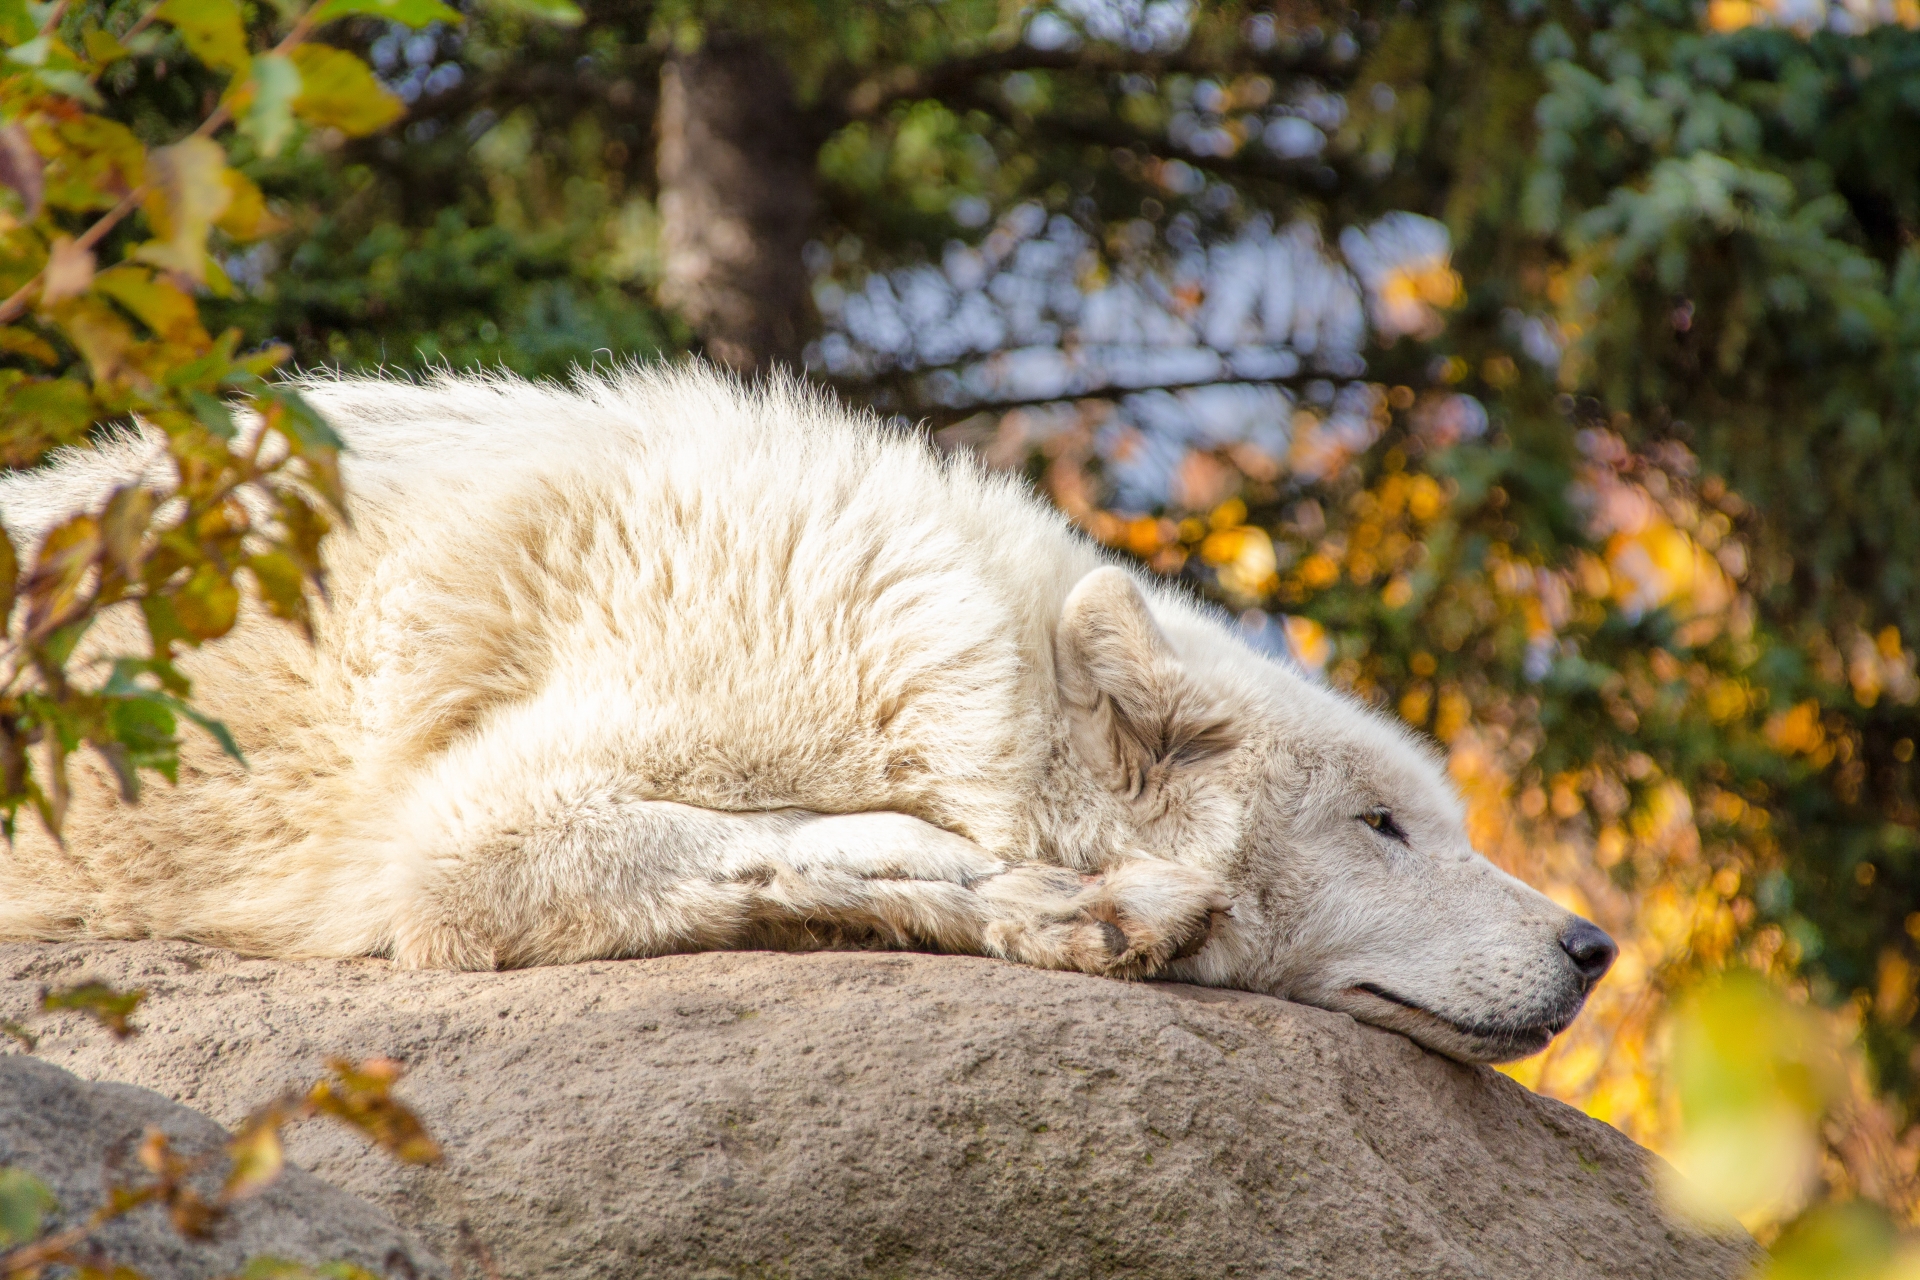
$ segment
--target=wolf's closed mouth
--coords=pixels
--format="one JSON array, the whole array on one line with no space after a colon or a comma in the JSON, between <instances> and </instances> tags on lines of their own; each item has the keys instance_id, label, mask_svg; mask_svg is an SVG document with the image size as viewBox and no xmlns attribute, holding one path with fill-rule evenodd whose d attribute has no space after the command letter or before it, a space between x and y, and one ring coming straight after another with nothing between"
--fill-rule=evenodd
<instances>
[{"instance_id":1,"label":"wolf's closed mouth","mask_svg":"<svg viewBox=\"0 0 1920 1280\"><path fill-rule=\"evenodd\" d=\"M1543 1043L1571 1023L1571 1015L1566 1019L1522 1026L1487 1023L1481 1024L1463 1023L1371 983L1362 983L1353 988L1380 999L1437 1019L1464 1035L1486 1040L1518 1043L1537 1038Z\"/></svg>"}]
</instances>

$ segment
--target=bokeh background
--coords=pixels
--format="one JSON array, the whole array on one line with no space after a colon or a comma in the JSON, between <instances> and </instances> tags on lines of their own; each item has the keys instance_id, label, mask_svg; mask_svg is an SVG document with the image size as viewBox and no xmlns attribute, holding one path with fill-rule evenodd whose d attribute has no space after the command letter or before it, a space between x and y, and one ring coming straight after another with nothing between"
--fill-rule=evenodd
<instances>
[{"instance_id":1,"label":"bokeh background","mask_svg":"<svg viewBox=\"0 0 1920 1280\"><path fill-rule=\"evenodd\" d=\"M458 22L360 4L328 38L361 56L405 114L358 128L294 118L271 148L246 131L222 144L262 201L247 227L206 230L215 267L194 285L207 330L291 346L294 364L358 369L505 368L536 376L695 351L748 373L783 363L934 442L1026 476L1095 538L1232 611L1248 639L1442 742L1483 852L1613 932L1623 953L1578 1025L1510 1075L1617 1126L1685 1171L1670 1193L1688 1211L1735 1215L1771 1246L1776 1276L1920 1276L1907 1234L1920 1224L1920 817L1914 769L1920 694L1920 5L1913 0L1285 0L1216 4L1187 0L634 0L461 5ZM189 130L231 86L181 23L99 77L100 110L155 146ZM145 6L87 0L57 19L125 33ZM286 15L244 9L255 35Z\"/></svg>"}]
</instances>

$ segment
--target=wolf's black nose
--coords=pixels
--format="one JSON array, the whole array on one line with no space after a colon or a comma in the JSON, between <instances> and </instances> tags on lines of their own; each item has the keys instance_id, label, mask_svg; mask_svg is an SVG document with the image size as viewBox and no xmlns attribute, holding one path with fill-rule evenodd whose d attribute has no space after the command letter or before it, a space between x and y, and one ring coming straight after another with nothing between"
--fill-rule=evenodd
<instances>
[{"instance_id":1,"label":"wolf's black nose","mask_svg":"<svg viewBox=\"0 0 1920 1280\"><path fill-rule=\"evenodd\" d=\"M1587 920L1578 920L1561 936L1561 945L1589 987L1596 983L1610 968L1618 953L1617 946L1605 932Z\"/></svg>"}]
</instances>

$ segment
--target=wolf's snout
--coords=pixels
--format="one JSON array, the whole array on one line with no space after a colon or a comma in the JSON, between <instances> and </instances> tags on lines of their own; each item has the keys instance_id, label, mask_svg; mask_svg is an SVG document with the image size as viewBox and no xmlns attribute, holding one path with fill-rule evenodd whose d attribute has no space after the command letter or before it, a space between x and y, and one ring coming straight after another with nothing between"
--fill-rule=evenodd
<instances>
[{"instance_id":1,"label":"wolf's snout","mask_svg":"<svg viewBox=\"0 0 1920 1280\"><path fill-rule=\"evenodd\" d=\"M1618 947L1607 934L1589 921L1582 919L1576 921L1562 936L1560 942L1562 947L1589 988L1598 982L1610 968L1618 953Z\"/></svg>"}]
</instances>

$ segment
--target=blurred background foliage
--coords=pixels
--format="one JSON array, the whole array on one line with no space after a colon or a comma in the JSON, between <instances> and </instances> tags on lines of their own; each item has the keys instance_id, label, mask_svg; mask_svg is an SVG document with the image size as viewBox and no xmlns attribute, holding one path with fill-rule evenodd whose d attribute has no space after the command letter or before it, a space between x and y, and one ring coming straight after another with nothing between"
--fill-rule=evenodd
<instances>
[{"instance_id":1,"label":"blurred background foliage","mask_svg":"<svg viewBox=\"0 0 1920 1280\"><path fill-rule=\"evenodd\" d=\"M1920 725L1920 7L1911 0L1510 0L917 2L589 0L578 15L529 3L411 28L365 14L333 38L362 55L407 115L370 137L314 126L271 155L237 138L232 164L263 193L272 233L213 240L229 290L200 296L202 314L309 367L504 367L530 374L693 350L744 370L797 361L845 397L1030 478L1095 537L1232 610L1248 639L1422 728L1444 743L1481 849L1619 937L1623 956L1573 1031L1510 1073L1667 1153L1694 1177L1694 1206L1734 1213L1778 1249L1779 1275L1907 1274L1901 1234L1920 1223L1920 820L1913 761ZM155 135L192 129L205 89L160 66L111 87L110 111Z\"/></svg>"}]
</instances>

